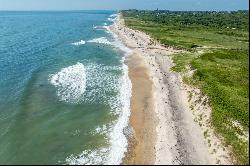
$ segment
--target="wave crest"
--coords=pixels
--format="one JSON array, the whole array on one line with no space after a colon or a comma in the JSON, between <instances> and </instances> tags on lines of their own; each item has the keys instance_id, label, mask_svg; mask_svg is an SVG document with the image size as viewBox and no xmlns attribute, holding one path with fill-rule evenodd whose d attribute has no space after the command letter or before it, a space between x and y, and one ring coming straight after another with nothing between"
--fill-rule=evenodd
<instances>
[{"instance_id":1,"label":"wave crest","mask_svg":"<svg viewBox=\"0 0 250 166\"><path fill-rule=\"evenodd\" d=\"M84 45L86 42L84 40L80 40L79 42L72 43L72 45L79 46L80 45Z\"/></svg>"},{"instance_id":2,"label":"wave crest","mask_svg":"<svg viewBox=\"0 0 250 166\"><path fill-rule=\"evenodd\" d=\"M72 66L70 66L66 68L61 69L61 71L55 74L51 75L49 80L51 84L55 86L57 89L57 94L60 99L60 100L73 103L76 103L80 98L85 91L86 87L86 75L85 68L83 64L78 62L78 63Z\"/></svg>"},{"instance_id":3,"label":"wave crest","mask_svg":"<svg viewBox=\"0 0 250 166\"><path fill-rule=\"evenodd\" d=\"M107 41L109 40L104 37L100 37L100 38L93 39L88 41L88 42L93 43L105 44L109 45L113 44L109 41Z\"/></svg>"}]
</instances>

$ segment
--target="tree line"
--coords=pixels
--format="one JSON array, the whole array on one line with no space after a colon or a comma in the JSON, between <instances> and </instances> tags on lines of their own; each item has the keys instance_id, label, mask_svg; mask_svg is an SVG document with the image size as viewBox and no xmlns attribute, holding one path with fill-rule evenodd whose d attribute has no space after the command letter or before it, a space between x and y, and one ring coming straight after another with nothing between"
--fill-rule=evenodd
<instances>
[{"instance_id":1,"label":"tree line","mask_svg":"<svg viewBox=\"0 0 250 166\"><path fill-rule=\"evenodd\" d=\"M245 30L249 31L249 10L229 11L179 11L157 10L152 11L146 10L138 10L132 9L134 10L124 10L123 12L124 16L129 17L134 17L139 19L143 21L149 21L154 22L160 24L176 26L204 26L204 27L221 29L225 28Z\"/></svg>"}]
</instances>

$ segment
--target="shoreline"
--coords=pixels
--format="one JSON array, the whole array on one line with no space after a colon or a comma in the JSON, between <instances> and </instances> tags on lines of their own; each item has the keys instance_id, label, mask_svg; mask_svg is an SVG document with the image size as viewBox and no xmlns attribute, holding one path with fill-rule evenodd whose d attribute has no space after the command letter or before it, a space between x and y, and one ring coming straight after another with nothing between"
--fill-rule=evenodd
<instances>
[{"instance_id":1,"label":"shoreline","mask_svg":"<svg viewBox=\"0 0 250 166\"><path fill-rule=\"evenodd\" d=\"M133 134L132 138L128 139L129 144L128 151L125 158L123 162L124 165L143 164L154 164L155 159L154 156L155 152L154 147L151 143L155 142L155 135L156 119L153 107L154 107L152 89L152 82L149 77L149 73L148 69L145 65L144 59L139 53L135 53L130 55L126 60L129 70L129 77L133 85L132 87L131 108L130 125L132 126Z\"/></svg>"},{"instance_id":2,"label":"shoreline","mask_svg":"<svg viewBox=\"0 0 250 166\"><path fill-rule=\"evenodd\" d=\"M120 39L125 46L132 50L132 53L126 57L125 62L128 67L129 71L129 77L132 83L131 108L131 115L129 119L129 125L131 130L133 134L127 137L128 141L128 148L123 159L122 165L136 165L140 164L153 165L155 162L155 147L154 145L156 141L156 129L157 118L154 111L154 94L153 83L150 72L149 67L146 62L140 51L135 48L134 45L136 41L128 40L125 35L119 33L120 25L123 24L123 20L121 19L119 14L116 20L113 25L110 26L110 30Z\"/></svg>"},{"instance_id":3,"label":"shoreline","mask_svg":"<svg viewBox=\"0 0 250 166\"><path fill-rule=\"evenodd\" d=\"M128 64L129 72L129 77L132 83L131 112L130 123L134 131L133 140L129 140L129 147L122 164L200 164L231 164L230 160L227 153L219 140L214 137L211 142L215 144L211 147L204 137L204 131L208 129L210 134L213 134L212 128L208 126L209 122L204 122L208 127L202 128L195 120L199 115L190 109L190 105L188 93L190 88L183 84L180 74L172 71L171 68L174 65L170 56L176 53L182 52L182 50L176 50L170 47L167 48L153 40L145 33L127 28L121 15L119 13L116 20L110 28L126 46L133 50L133 54L126 60ZM207 108L197 109L198 111L205 112ZM218 152L214 152L211 148L217 148ZM146 80L147 86L142 85ZM207 114L207 120L211 117ZM147 147L147 150L142 147ZM148 100L141 100L145 98ZM141 119L148 119L144 121ZM143 110L148 110L147 112Z\"/></svg>"}]
</instances>

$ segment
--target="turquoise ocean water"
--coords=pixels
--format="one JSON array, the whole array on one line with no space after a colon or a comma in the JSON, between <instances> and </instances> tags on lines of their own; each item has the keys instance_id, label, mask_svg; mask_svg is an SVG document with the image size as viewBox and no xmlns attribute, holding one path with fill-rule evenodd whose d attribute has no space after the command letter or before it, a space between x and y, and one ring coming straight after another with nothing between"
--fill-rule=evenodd
<instances>
[{"instance_id":1,"label":"turquoise ocean water","mask_svg":"<svg viewBox=\"0 0 250 166\"><path fill-rule=\"evenodd\" d=\"M0 164L120 164L127 148L127 141L123 131L127 128L130 111L131 82L128 77L128 70L124 62L124 57L129 54L129 49L123 46L116 36L110 32L108 26L112 24L116 16L114 11L76 11L74 12L0 12Z\"/></svg>"}]
</instances>

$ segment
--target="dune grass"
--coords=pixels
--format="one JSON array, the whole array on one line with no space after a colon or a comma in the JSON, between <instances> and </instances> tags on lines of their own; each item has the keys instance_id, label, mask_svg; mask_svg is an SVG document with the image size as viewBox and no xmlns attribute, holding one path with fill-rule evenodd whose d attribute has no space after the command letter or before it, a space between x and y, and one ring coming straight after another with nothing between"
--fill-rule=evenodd
<instances>
[{"instance_id":1,"label":"dune grass","mask_svg":"<svg viewBox=\"0 0 250 166\"><path fill-rule=\"evenodd\" d=\"M126 25L130 28L143 31L163 44L172 46L178 48L187 50L188 52L180 54L174 55L173 58L175 65L172 70L180 72L186 72L186 66L190 66L196 71L192 78L186 82L200 88L210 99L210 104L213 110L212 115L212 124L215 129L216 133L224 138L225 146L230 146L232 150L232 156L236 164L249 164L249 140L242 139L249 130L249 51L249 41L248 20L248 11L236 13L226 13L228 20L224 25L218 26L216 22L211 25L211 19L203 20L205 18L210 18L211 13L199 13L200 16L196 17L197 21L188 19L184 20L185 24L178 24L179 15L188 18L188 14L193 17L192 13L178 12L178 19L175 13L161 11L159 15L159 11L123 11ZM212 13L214 19L220 19L220 17L225 17L223 13ZM167 23L163 20L172 20L172 23ZM237 126L233 125L236 123L240 125ZM244 17L238 17L242 14ZM237 28L230 26L237 26Z\"/></svg>"}]
</instances>

